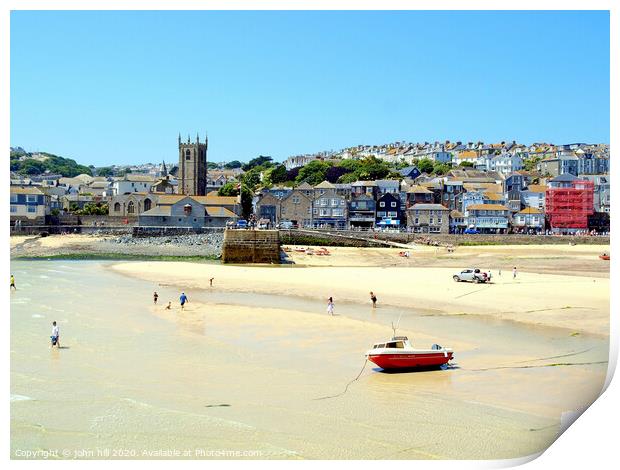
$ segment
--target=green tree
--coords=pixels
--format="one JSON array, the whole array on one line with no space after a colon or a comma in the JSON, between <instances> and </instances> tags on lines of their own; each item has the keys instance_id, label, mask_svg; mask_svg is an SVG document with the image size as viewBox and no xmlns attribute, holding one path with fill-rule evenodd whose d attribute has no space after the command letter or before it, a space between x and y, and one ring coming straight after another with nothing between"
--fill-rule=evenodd
<instances>
[{"instance_id":1,"label":"green tree","mask_svg":"<svg viewBox=\"0 0 620 470\"><path fill-rule=\"evenodd\" d=\"M252 203L253 191L245 185L246 184L241 183L241 199L242 213L243 217L247 219L252 212ZM229 182L222 186L218 191L218 195L223 196L239 196L239 188L238 190L239 183Z\"/></svg>"},{"instance_id":2,"label":"green tree","mask_svg":"<svg viewBox=\"0 0 620 470\"><path fill-rule=\"evenodd\" d=\"M470 161L464 161L459 164L459 167L468 168L470 168L474 166L474 163Z\"/></svg>"},{"instance_id":3,"label":"green tree","mask_svg":"<svg viewBox=\"0 0 620 470\"><path fill-rule=\"evenodd\" d=\"M248 171L252 169L260 166L264 168L268 168L274 165L272 161L272 157L268 156L264 156L260 155L260 156L250 160L249 162L242 167L244 171Z\"/></svg>"},{"instance_id":4,"label":"green tree","mask_svg":"<svg viewBox=\"0 0 620 470\"><path fill-rule=\"evenodd\" d=\"M437 175L443 175L450 171L451 167L449 164L436 162L433 167L433 172Z\"/></svg>"},{"instance_id":5,"label":"green tree","mask_svg":"<svg viewBox=\"0 0 620 470\"><path fill-rule=\"evenodd\" d=\"M46 167L44 163L40 161L28 159L24 161L19 165L18 172L23 175L37 175L42 173L45 171Z\"/></svg>"},{"instance_id":6,"label":"green tree","mask_svg":"<svg viewBox=\"0 0 620 470\"><path fill-rule=\"evenodd\" d=\"M347 173L339 177L338 182L338 183L343 184L347 184L352 183L358 180L356 173L350 172L352 173Z\"/></svg>"},{"instance_id":7,"label":"green tree","mask_svg":"<svg viewBox=\"0 0 620 470\"><path fill-rule=\"evenodd\" d=\"M369 180L373 181L378 179L382 179L388 176L391 170L389 164L383 160L378 159L373 156L372 157L368 157L360 161L360 166L357 172L357 174L360 180Z\"/></svg>"},{"instance_id":8,"label":"green tree","mask_svg":"<svg viewBox=\"0 0 620 470\"><path fill-rule=\"evenodd\" d=\"M284 165L280 164L270 170L269 175L271 182L275 184L285 182L287 179L287 171Z\"/></svg>"},{"instance_id":9,"label":"green tree","mask_svg":"<svg viewBox=\"0 0 620 470\"><path fill-rule=\"evenodd\" d=\"M320 160L313 160L306 165L301 168L296 179L297 183L307 182L312 185L316 185L324 181L328 170L331 166L331 164L324 162Z\"/></svg>"},{"instance_id":10,"label":"green tree","mask_svg":"<svg viewBox=\"0 0 620 470\"><path fill-rule=\"evenodd\" d=\"M237 160L233 160L233 161L226 163L224 166L225 169L232 169L241 168L243 165L243 163Z\"/></svg>"},{"instance_id":11,"label":"green tree","mask_svg":"<svg viewBox=\"0 0 620 470\"><path fill-rule=\"evenodd\" d=\"M96 174L99 176L105 177L109 177L114 175L114 171L112 167L99 167L101 168L96 168Z\"/></svg>"},{"instance_id":12,"label":"green tree","mask_svg":"<svg viewBox=\"0 0 620 470\"><path fill-rule=\"evenodd\" d=\"M433 161L428 158L425 157L421 159L415 164L420 172L423 173L432 174L434 165Z\"/></svg>"},{"instance_id":13,"label":"green tree","mask_svg":"<svg viewBox=\"0 0 620 470\"><path fill-rule=\"evenodd\" d=\"M523 166L524 170L528 171L532 171L536 170L537 166L537 165L542 159L543 158L536 156L532 156L534 157L525 158L523 161Z\"/></svg>"},{"instance_id":14,"label":"green tree","mask_svg":"<svg viewBox=\"0 0 620 470\"><path fill-rule=\"evenodd\" d=\"M241 176L241 182L245 185L252 190L255 190L257 186L261 183L260 170L256 169L251 170L246 172Z\"/></svg>"}]
</instances>

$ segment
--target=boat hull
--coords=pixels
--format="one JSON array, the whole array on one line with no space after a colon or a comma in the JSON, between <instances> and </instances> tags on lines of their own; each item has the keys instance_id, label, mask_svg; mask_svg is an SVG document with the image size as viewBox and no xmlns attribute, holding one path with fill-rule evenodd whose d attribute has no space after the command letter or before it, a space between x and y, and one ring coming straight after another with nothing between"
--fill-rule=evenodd
<instances>
[{"instance_id":1,"label":"boat hull","mask_svg":"<svg viewBox=\"0 0 620 470\"><path fill-rule=\"evenodd\" d=\"M451 352L423 353L405 353L383 354L368 354L368 360L380 367L387 370L424 368L437 367L448 363L453 358L453 353Z\"/></svg>"}]
</instances>

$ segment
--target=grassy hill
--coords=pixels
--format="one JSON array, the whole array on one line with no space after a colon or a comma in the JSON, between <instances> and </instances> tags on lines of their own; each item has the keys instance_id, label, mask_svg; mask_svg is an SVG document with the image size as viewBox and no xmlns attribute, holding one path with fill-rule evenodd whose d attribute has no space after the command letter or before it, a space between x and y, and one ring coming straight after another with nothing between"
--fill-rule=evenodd
<instances>
[{"instance_id":1,"label":"grassy hill","mask_svg":"<svg viewBox=\"0 0 620 470\"><path fill-rule=\"evenodd\" d=\"M61 174L66 177L73 177L82 174L92 175L92 170L87 166L78 164L75 160L58 156L44 152L37 152L36 156L31 153L25 152L21 149L17 150L11 149L10 162L10 170L18 173L22 175L38 175L48 171L54 174Z\"/></svg>"}]
</instances>

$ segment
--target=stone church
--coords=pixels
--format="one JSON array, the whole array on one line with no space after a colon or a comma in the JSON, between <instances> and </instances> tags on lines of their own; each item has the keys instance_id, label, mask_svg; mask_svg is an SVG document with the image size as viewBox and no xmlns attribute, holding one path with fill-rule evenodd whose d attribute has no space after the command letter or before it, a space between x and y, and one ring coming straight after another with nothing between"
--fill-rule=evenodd
<instances>
[{"instance_id":1,"label":"stone church","mask_svg":"<svg viewBox=\"0 0 620 470\"><path fill-rule=\"evenodd\" d=\"M204 143L200 143L198 133L195 142L190 142L189 135L186 143L182 143L180 133L178 140L179 154L179 164L177 177L179 185L179 194L194 196L203 196L206 194L207 174L207 161L208 139L206 135Z\"/></svg>"}]
</instances>

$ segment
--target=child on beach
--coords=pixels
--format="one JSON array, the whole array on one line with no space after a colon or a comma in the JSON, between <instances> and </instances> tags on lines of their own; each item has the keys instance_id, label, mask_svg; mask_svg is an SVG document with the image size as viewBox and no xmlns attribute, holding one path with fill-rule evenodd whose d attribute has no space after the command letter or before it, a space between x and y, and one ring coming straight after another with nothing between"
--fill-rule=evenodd
<instances>
[{"instance_id":1,"label":"child on beach","mask_svg":"<svg viewBox=\"0 0 620 470\"><path fill-rule=\"evenodd\" d=\"M515 267L517 266L513 267L513 279L516 279L517 275L517 267Z\"/></svg>"},{"instance_id":2,"label":"child on beach","mask_svg":"<svg viewBox=\"0 0 620 470\"><path fill-rule=\"evenodd\" d=\"M334 312L334 307L333 298L331 297L329 297L327 305L327 313L333 316Z\"/></svg>"},{"instance_id":3,"label":"child on beach","mask_svg":"<svg viewBox=\"0 0 620 470\"><path fill-rule=\"evenodd\" d=\"M156 306L158 299L158 293L155 291L153 294L153 301Z\"/></svg>"},{"instance_id":4,"label":"child on beach","mask_svg":"<svg viewBox=\"0 0 620 470\"><path fill-rule=\"evenodd\" d=\"M171 310L171 301L169 301L167 307L166 305L165 309L170 310Z\"/></svg>"},{"instance_id":5,"label":"child on beach","mask_svg":"<svg viewBox=\"0 0 620 470\"><path fill-rule=\"evenodd\" d=\"M377 297L375 295L371 290L370 294L370 298L372 302L372 307L375 308L376 308Z\"/></svg>"},{"instance_id":6,"label":"child on beach","mask_svg":"<svg viewBox=\"0 0 620 470\"><path fill-rule=\"evenodd\" d=\"M58 347L56 348L60 348L59 337L59 328L57 325L56 321L53 321L52 326L53 324L51 339L51 347L56 346Z\"/></svg>"},{"instance_id":7,"label":"child on beach","mask_svg":"<svg viewBox=\"0 0 620 470\"><path fill-rule=\"evenodd\" d=\"M188 299L184 292L181 295L179 300L180 300L181 309L183 310L184 308L185 303L188 302Z\"/></svg>"},{"instance_id":8,"label":"child on beach","mask_svg":"<svg viewBox=\"0 0 620 470\"><path fill-rule=\"evenodd\" d=\"M13 275L11 273L10 280L10 288L12 288L16 290L15 281L15 279Z\"/></svg>"}]
</instances>

